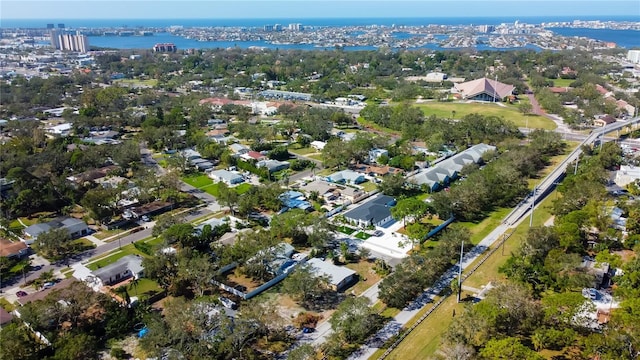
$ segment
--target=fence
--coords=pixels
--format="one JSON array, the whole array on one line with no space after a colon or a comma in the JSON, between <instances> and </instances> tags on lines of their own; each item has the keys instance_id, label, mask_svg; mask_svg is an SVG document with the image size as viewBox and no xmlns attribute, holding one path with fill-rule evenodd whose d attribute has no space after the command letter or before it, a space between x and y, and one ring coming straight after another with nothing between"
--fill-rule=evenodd
<instances>
[{"instance_id":1,"label":"fence","mask_svg":"<svg viewBox=\"0 0 640 360\"><path fill-rule=\"evenodd\" d=\"M387 349L379 359L382 360L386 358L399 344L407 336L419 325L449 297L445 295L437 302L409 328L398 336L398 338ZM511 231L513 232L503 234L502 239L484 255L474 267L462 277L462 281L466 280L471 275L499 248L509 239L515 230Z\"/></svg>"}]
</instances>

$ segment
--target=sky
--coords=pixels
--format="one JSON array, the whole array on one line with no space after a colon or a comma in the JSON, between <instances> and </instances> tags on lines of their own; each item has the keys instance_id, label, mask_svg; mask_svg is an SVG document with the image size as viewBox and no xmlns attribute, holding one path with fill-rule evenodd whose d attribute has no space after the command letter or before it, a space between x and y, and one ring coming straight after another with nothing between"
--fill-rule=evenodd
<instances>
[{"instance_id":1,"label":"sky","mask_svg":"<svg viewBox=\"0 0 640 360\"><path fill-rule=\"evenodd\" d=\"M363 17L367 18L420 17L430 18L439 17L560 16L633 16L637 15L640 22L640 0L401 0L397 1L387 0L231 0L118 0L114 1L102 0L0 0L0 22L5 19L189 19L218 18L222 19L277 18L346 18Z\"/></svg>"}]
</instances>

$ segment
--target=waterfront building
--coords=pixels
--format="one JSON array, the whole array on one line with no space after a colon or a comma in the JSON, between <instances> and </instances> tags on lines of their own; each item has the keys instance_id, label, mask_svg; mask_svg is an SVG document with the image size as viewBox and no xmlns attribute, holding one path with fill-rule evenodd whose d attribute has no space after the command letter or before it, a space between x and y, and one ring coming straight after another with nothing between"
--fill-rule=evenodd
<instances>
[{"instance_id":1,"label":"waterfront building","mask_svg":"<svg viewBox=\"0 0 640 360\"><path fill-rule=\"evenodd\" d=\"M627 60L635 64L640 64L640 50L629 50L627 56Z\"/></svg>"},{"instance_id":2,"label":"waterfront building","mask_svg":"<svg viewBox=\"0 0 640 360\"><path fill-rule=\"evenodd\" d=\"M156 52L176 52L177 48L175 44L171 43L158 43L153 46L153 51Z\"/></svg>"},{"instance_id":3,"label":"waterfront building","mask_svg":"<svg viewBox=\"0 0 640 360\"><path fill-rule=\"evenodd\" d=\"M51 46L56 49L65 51L86 52L89 50L89 44L87 36L81 34L79 31L74 33L63 30L56 29L52 29L50 32Z\"/></svg>"}]
</instances>

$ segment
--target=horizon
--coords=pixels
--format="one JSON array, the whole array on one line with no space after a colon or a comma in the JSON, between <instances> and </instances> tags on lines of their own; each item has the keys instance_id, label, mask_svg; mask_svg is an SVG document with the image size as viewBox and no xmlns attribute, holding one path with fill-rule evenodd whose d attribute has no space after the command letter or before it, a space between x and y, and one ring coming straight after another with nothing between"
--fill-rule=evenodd
<instances>
[{"instance_id":1,"label":"horizon","mask_svg":"<svg viewBox=\"0 0 640 360\"><path fill-rule=\"evenodd\" d=\"M464 0L402 0L398 1L380 0L279 0L271 1L241 0L232 1L226 0L150 1L146 0L124 1L86 0L5 0L0 3L1 20L43 20L48 19L83 20L116 20L169 19L192 20L196 19L225 20L250 19L331 19L354 18L422 18L535 17L585 17L637 16L640 22L640 2L636 0L616 0L610 1L586 0L523 0L519 1L499 0L476 1Z\"/></svg>"}]
</instances>

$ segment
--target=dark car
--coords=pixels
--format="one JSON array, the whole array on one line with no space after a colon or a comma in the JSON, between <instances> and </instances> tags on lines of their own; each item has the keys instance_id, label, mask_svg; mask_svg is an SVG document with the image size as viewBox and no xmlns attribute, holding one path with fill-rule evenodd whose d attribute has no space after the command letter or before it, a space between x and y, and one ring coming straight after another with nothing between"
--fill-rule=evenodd
<instances>
[{"instance_id":1,"label":"dark car","mask_svg":"<svg viewBox=\"0 0 640 360\"><path fill-rule=\"evenodd\" d=\"M313 328L307 327L303 327L302 332L305 333L311 333L315 331L315 329Z\"/></svg>"},{"instance_id":2,"label":"dark car","mask_svg":"<svg viewBox=\"0 0 640 360\"><path fill-rule=\"evenodd\" d=\"M28 295L28 293L24 291L20 291L16 292L16 295L19 297L23 297Z\"/></svg>"}]
</instances>

